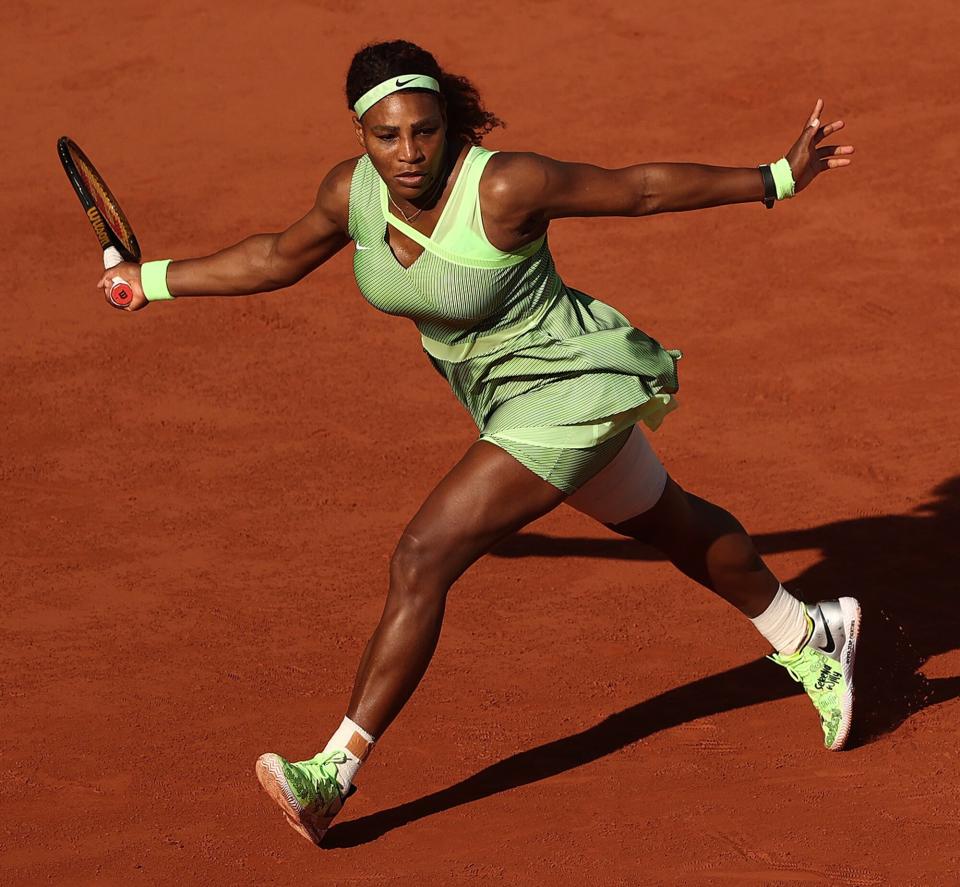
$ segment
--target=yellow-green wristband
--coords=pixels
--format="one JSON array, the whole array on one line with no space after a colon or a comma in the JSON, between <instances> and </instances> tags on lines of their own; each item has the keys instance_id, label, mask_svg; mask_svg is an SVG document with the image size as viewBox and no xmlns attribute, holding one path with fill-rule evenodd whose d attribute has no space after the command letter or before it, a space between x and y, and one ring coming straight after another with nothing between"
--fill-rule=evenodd
<instances>
[{"instance_id":1,"label":"yellow-green wristband","mask_svg":"<svg viewBox=\"0 0 960 887\"><path fill-rule=\"evenodd\" d=\"M145 262L141 267L141 287L145 296L148 301L172 300L174 296L168 290L166 280L167 267L171 260Z\"/></svg>"},{"instance_id":2,"label":"yellow-green wristband","mask_svg":"<svg viewBox=\"0 0 960 887\"><path fill-rule=\"evenodd\" d=\"M795 192L795 184L791 168L787 159L784 157L769 166L776 186L777 196L777 200L789 199L793 197Z\"/></svg>"}]
</instances>

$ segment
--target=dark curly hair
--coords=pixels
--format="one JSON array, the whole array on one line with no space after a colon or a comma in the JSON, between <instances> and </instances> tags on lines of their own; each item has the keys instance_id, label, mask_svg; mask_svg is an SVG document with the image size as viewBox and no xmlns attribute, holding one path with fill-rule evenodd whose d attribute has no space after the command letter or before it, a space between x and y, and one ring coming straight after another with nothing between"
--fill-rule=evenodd
<instances>
[{"instance_id":1,"label":"dark curly hair","mask_svg":"<svg viewBox=\"0 0 960 887\"><path fill-rule=\"evenodd\" d=\"M389 78L410 74L421 74L431 76L437 80L446 103L447 123L447 138L479 145L486 134L496 127L505 125L503 121L484 108L478 91L467 78L443 71L431 53L408 41L396 40L366 45L354 55L347 74L345 89L348 107L352 110L357 100L370 89Z\"/></svg>"}]
</instances>

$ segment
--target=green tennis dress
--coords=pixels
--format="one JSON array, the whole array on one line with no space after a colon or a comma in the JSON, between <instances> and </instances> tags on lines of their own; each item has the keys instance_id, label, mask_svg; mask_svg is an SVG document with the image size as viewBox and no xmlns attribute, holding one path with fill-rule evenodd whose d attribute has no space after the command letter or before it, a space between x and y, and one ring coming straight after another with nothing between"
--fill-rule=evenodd
<instances>
[{"instance_id":1,"label":"green tennis dress","mask_svg":"<svg viewBox=\"0 0 960 887\"><path fill-rule=\"evenodd\" d=\"M482 439L501 447L532 471L564 492L572 493L614 457L638 420L655 429L676 403L678 351L668 350L639 330L615 309L564 284L555 268L545 235L515 252L504 252L491 245L484 234L478 188L485 166L494 152L473 145L468 151L433 234L429 238L390 212L387 188L367 155L360 158L353 174L349 199L349 232L356 245L354 266L357 283L365 298L380 311L413 319L418 327L427 356L474 419ZM388 224L425 248L408 269L398 262L387 241Z\"/></svg>"}]
</instances>

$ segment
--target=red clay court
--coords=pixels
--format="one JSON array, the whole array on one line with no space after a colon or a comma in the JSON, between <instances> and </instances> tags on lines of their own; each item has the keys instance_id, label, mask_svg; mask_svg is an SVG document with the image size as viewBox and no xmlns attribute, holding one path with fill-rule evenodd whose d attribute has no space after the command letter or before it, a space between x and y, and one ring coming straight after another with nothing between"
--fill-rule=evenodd
<instances>
[{"instance_id":1,"label":"red clay court","mask_svg":"<svg viewBox=\"0 0 960 887\"><path fill-rule=\"evenodd\" d=\"M201 7L177 1L61 7L9 3L5 14L4 275L0 704L0 879L5 884L451 885L472 883L638 885L953 885L960 883L958 705L960 662L956 556L960 524L957 186L960 13L955 3L583 3L391 5L326 1ZM354 286L349 248L294 289L269 296L160 303L134 315L109 310L98 290L98 246L58 165L54 142L65 132L86 149L119 195L149 258L194 256L287 224L307 209L324 172L356 151L341 86L348 62L361 43L401 36L418 42L477 83L488 107L509 122L485 144L616 166L657 159L751 166L781 157L819 95L857 149L854 162L770 213L758 204L653 218L563 221L550 228L553 251L566 282L612 304L669 347L682 348L680 409L652 439L673 476L741 516L782 579L808 601L854 593L865 607L855 735L850 751L826 753L814 712L744 618L643 550L563 507L484 558L452 591L441 646L422 686L358 778L359 790L318 851L292 832L256 783L252 764L266 750L298 759L315 753L342 717L360 651L382 608L389 554L406 521L477 433L423 353L413 324L375 313Z\"/></svg>"}]
</instances>

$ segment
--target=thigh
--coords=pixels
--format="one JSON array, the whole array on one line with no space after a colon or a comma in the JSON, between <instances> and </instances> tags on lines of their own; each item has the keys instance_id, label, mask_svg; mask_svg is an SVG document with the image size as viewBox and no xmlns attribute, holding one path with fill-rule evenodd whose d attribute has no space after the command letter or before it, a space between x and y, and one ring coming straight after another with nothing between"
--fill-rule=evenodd
<instances>
[{"instance_id":1,"label":"thigh","mask_svg":"<svg viewBox=\"0 0 960 887\"><path fill-rule=\"evenodd\" d=\"M567 504L608 526L616 526L646 513L655 508L663 497L668 485L668 475L641 428L635 426L624 444L610 462L567 499Z\"/></svg>"},{"instance_id":2,"label":"thigh","mask_svg":"<svg viewBox=\"0 0 960 887\"><path fill-rule=\"evenodd\" d=\"M405 529L398 548L412 548L449 582L453 581L476 560L503 538L550 511L562 502L566 494L525 467L499 446L479 440L440 482L427 498Z\"/></svg>"}]
</instances>

